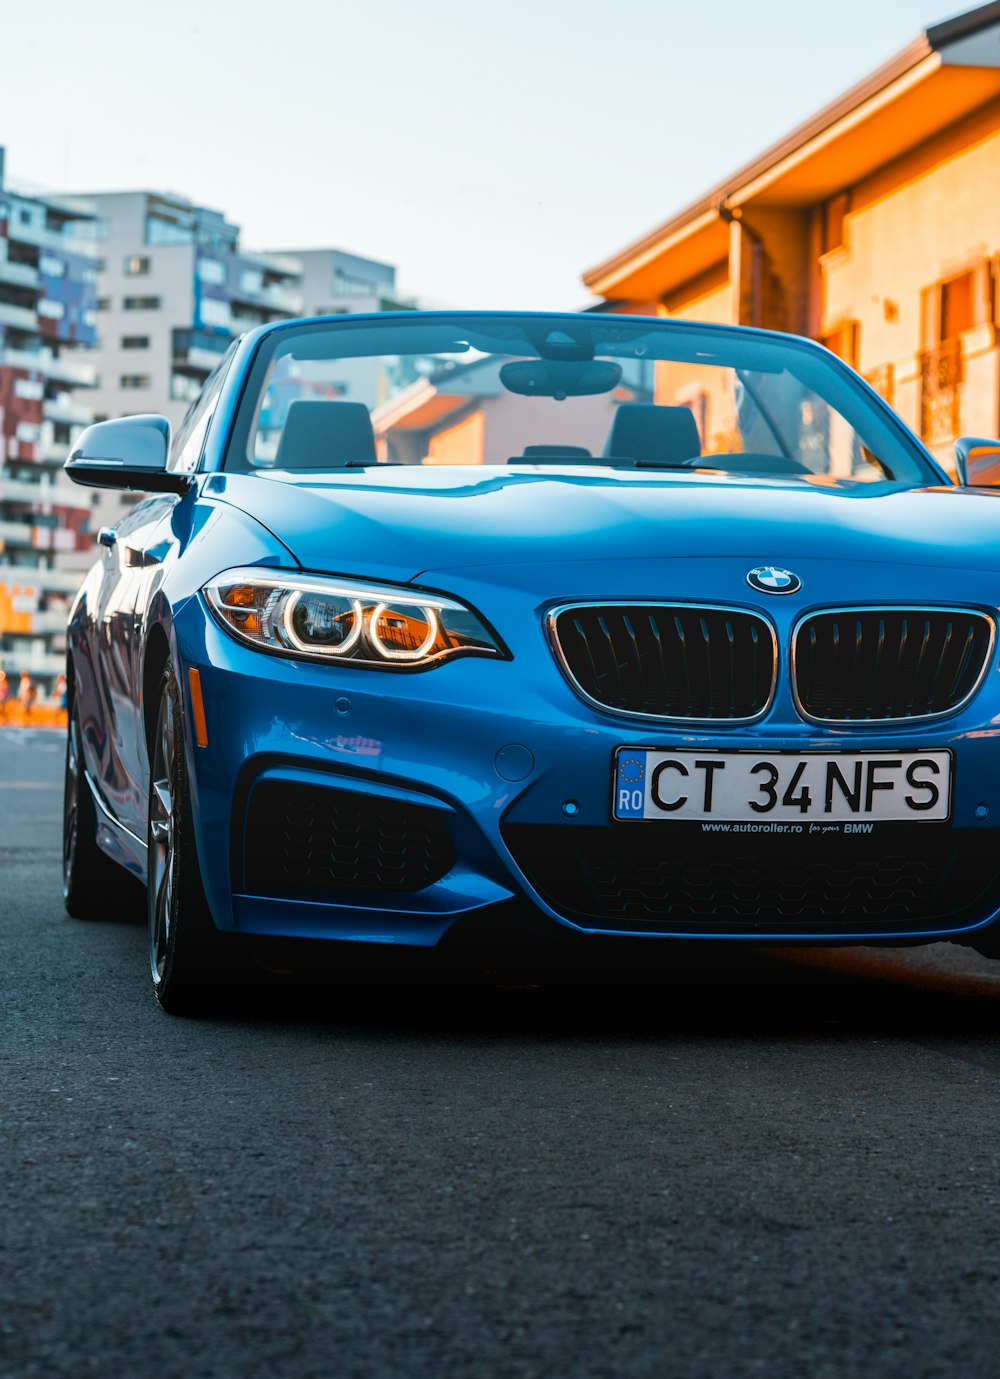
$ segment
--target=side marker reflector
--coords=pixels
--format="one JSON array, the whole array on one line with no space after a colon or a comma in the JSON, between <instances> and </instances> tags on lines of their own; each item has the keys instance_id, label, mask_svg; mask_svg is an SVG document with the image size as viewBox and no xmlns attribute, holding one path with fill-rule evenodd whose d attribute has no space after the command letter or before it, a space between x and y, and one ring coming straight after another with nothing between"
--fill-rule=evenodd
<instances>
[{"instance_id":1,"label":"side marker reflector","mask_svg":"<svg viewBox=\"0 0 1000 1379\"><path fill-rule=\"evenodd\" d=\"M208 746L207 728L199 670L195 668L189 668L189 680L192 710L197 746L204 748Z\"/></svg>"}]
</instances>

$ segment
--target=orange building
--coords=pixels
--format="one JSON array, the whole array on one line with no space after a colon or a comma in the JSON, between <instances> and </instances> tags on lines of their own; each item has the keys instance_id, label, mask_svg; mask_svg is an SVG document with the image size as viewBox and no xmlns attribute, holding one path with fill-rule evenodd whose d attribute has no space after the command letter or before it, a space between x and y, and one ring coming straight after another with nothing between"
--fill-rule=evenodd
<instances>
[{"instance_id":1,"label":"orange building","mask_svg":"<svg viewBox=\"0 0 1000 1379\"><path fill-rule=\"evenodd\" d=\"M770 328L818 338L860 371L951 469L951 442L959 435L1000 436L1000 2L995 1L928 29L905 51L695 203L584 275L586 285L614 310ZM664 401L688 401L705 432L712 430L712 398L690 396L685 379L663 374L657 386Z\"/></svg>"}]
</instances>

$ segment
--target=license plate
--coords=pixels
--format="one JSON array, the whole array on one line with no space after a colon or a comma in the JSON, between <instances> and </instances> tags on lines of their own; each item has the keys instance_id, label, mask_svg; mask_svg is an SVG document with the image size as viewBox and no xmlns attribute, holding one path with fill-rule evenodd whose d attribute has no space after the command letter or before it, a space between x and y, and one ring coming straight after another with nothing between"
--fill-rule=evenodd
<instances>
[{"instance_id":1,"label":"license plate","mask_svg":"<svg viewBox=\"0 0 1000 1379\"><path fill-rule=\"evenodd\" d=\"M671 751L621 747L615 756L613 817L621 821L723 821L735 823L816 823L843 824L886 821L941 822L950 819L953 769L951 751L835 753Z\"/></svg>"}]
</instances>

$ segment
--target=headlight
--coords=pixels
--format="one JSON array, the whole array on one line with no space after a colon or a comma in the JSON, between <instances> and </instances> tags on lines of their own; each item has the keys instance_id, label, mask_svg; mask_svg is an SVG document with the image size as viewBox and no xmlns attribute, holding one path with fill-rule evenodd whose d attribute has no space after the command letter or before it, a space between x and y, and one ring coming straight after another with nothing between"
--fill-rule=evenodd
<instances>
[{"instance_id":1,"label":"headlight","mask_svg":"<svg viewBox=\"0 0 1000 1379\"><path fill-rule=\"evenodd\" d=\"M268 571L262 568L241 568L224 572L204 586L203 592L215 617L230 634L257 648L295 657L396 669L421 668L458 655L507 656L501 642L473 612L457 601L400 586L381 586L350 580Z\"/></svg>"}]
</instances>

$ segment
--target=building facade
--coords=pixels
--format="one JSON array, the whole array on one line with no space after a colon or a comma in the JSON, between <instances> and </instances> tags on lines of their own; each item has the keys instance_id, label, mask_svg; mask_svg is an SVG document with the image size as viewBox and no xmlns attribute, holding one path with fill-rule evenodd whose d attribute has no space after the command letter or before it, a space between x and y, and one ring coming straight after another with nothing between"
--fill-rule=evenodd
<instances>
[{"instance_id":1,"label":"building facade","mask_svg":"<svg viewBox=\"0 0 1000 1379\"><path fill-rule=\"evenodd\" d=\"M383 312L410 308L412 303L401 300L397 294L395 266L333 248L285 251L302 265L302 291L306 315L330 315ZM339 374L343 387L342 395L374 407L385 401L391 390L391 382L376 360L361 358L343 361Z\"/></svg>"},{"instance_id":2,"label":"building facade","mask_svg":"<svg viewBox=\"0 0 1000 1379\"><path fill-rule=\"evenodd\" d=\"M73 200L100 225L97 317L99 341L95 357L98 375L92 403L96 420L148 411L166 416L176 427L233 338L247 330L292 316L382 311L396 307L394 266L335 249L260 253L241 249L239 228L219 212L168 194L141 191L80 195ZM373 404L383 396L384 384L370 360L346 360L339 379L339 395ZM122 510L135 503L135 495L95 492L91 527L113 526ZM66 557L65 566L82 571L90 561L90 555Z\"/></svg>"},{"instance_id":3,"label":"building facade","mask_svg":"<svg viewBox=\"0 0 1000 1379\"><path fill-rule=\"evenodd\" d=\"M301 266L289 257L242 252L239 242L239 228L220 213L174 196L142 191L96 194L76 199L99 219L101 227L98 267L99 382L93 397L95 414L108 417L155 411L178 423L234 336L254 327L302 312Z\"/></svg>"},{"instance_id":4,"label":"building facade","mask_svg":"<svg viewBox=\"0 0 1000 1379\"><path fill-rule=\"evenodd\" d=\"M91 399L95 420L148 412L167 416L176 427L233 338L245 330L302 312L301 269L294 259L241 251L238 228L219 212L171 195L139 191L77 195L71 202L93 217L98 228L96 382ZM115 525L122 511L136 504L135 494L95 490L91 497L91 529ZM93 560L92 546L66 554L60 564L78 578Z\"/></svg>"},{"instance_id":5,"label":"building facade","mask_svg":"<svg viewBox=\"0 0 1000 1379\"><path fill-rule=\"evenodd\" d=\"M611 309L712 322L747 324L807 335L826 344L867 378L948 468L953 469L951 446L958 435L997 436L1000 428L1000 3L991 3L930 28L892 61L685 210L584 275L584 281ZM710 399L699 399L694 409L700 425L711 430ZM667 374L660 382L661 400L675 400Z\"/></svg>"},{"instance_id":6,"label":"building facade","mask_svg":"<svg viewBox=\"0 0 1000 1379\"><path fill-rule=\"evenodd\" d=\"M90 357L96 338L97 273L94 252L95 218L59 198L24 193L5 183L0 148L0 668L10 686L24 672L45 690L64 667L66 612L78 581L57 566L67 555L92 549L90 496L64 479L61 468L74 438L91 419L91 400L97 372Z\"/></svg>"}]
</instances>

